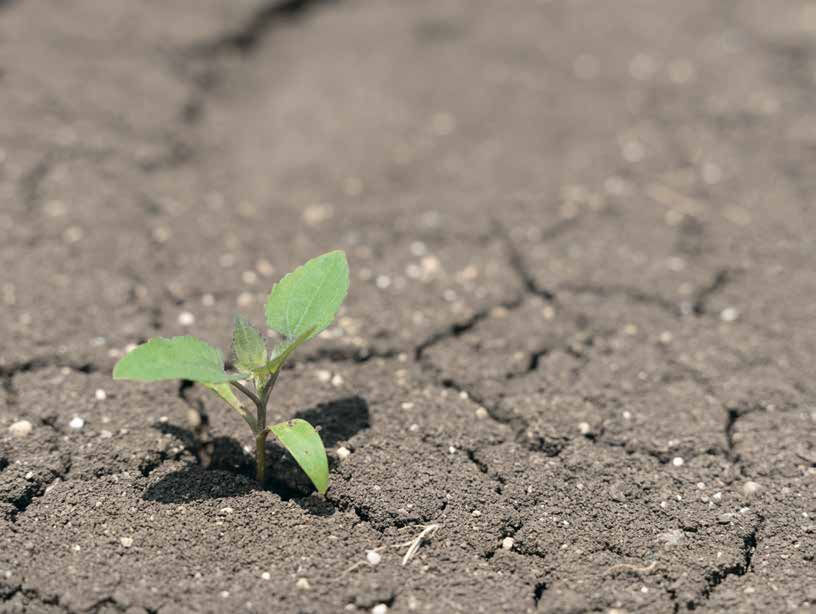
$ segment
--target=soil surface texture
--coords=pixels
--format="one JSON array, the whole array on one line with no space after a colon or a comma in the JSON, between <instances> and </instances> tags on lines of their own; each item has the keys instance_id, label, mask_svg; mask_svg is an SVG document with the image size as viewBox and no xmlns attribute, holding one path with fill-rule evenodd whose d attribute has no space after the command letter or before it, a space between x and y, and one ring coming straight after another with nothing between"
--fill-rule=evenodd
<instances>
[{"instance_id":1,"label":"soil surface texture","mask_svg":"<svg viewBox=\"0 0 816 614\"><path fill-rule=\"evenodd\" d=\"M688 612L816 612L816 207L816 6L811 2L598 0L162 0L4 0L0 10L0 614L103 614L414 612L679 613ZM271 418L302 417L319 426L330 456L331 486L319 497L290 457L270 441L267 489L255 486L251 435L237 415L190 382L145 385L111 380L111 367L129 346L152 337L193 333L227 351L234 312L261 325L264 296L282 273L335 247L347 250L352 274L351 291L335 325L295 355L272 397Z\"/></svg>"}]
</instances>

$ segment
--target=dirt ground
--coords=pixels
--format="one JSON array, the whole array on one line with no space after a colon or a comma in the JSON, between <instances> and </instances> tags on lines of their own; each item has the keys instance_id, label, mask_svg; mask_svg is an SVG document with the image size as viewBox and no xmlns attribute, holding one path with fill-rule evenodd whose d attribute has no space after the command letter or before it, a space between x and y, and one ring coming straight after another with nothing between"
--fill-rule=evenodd
<instances>
[{"instance_id":1,"label":"dirt ground","mask_svg":"<svg viewBox=\"0 0 816 614\"><path fill-rule=\"evenodd\" d=\"M816 4L801 2L729 1L463 0L165 0L161 2L4 0L0 10L0 613L394 612L816 612L816 239ZM189 332L227 349L235 311L261 325L263 299L274 281L295 265L335 247L347 250L352 273L351 292L336 325L296 356L273 395L273 417L301 416L320 426L330 455L331 485L325 498L317 496L281 448L269 450L273 481L265 491L254 486L250 434L241 420L195 385L113 382L109 371L130 343ZM409 543L431 526L412 558L402 566ZM210 428L193 427L200 410Z\"/></svg>"}]
</instances>

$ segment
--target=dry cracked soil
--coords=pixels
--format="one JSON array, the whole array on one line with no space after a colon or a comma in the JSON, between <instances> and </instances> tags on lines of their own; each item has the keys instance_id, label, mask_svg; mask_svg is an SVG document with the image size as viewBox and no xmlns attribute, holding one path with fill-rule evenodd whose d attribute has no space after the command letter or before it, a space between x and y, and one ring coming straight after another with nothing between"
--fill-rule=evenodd
<instances>
[{"instance_id":1,"label":"dry cracked soil","mask_svg":"<svg viewBox=\"0 0 816 614\"><path fill-rule=\"evenodd\" d=\"M809 2L736 1L236 0L107 1L4 0L0 13L0 613L11 613L392 612L816 612L816 275L816 173L816 5ZM269 443L270 485L256 488L244 423L190 382L144 385L111 381L111 366L133 342L190 331L226 349L235 311L260 324L264 293L289 268L333 247L348 251L353 288L336 324L292 361L273 396L274 417L301 416L319 425L331 459L331 486L325 498L315 495L289 456ZM412 557L402 565L409 543L425 532Z\"/></svg>"}]
</instances>

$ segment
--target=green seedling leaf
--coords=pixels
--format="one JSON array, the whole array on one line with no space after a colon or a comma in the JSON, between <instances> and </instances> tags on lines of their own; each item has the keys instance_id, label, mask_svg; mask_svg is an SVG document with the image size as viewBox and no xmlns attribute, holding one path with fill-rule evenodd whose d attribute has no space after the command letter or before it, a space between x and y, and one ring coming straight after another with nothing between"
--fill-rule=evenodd
<instances>
[{"instance_id":1,"label":"green seedling leaf","mask_svg":"<svg viewBox=\"0 0 816 614\"><path fill-rule=\"evenodd\" d=\"M299 418L269 426L269 430L291 454L321 494L325 493L328 487L329 474L327 457L321 438L315 429L306 421Z\"/></svg>"},{"instance_id":2,"label":"green seedling leaf","mask_svg":"<svg viewBox=\"0 0 816 614\"><path fill-rule=\"evenodd\" d=\"M244 419L250 427L254 433L258 430L256 418L249 413L235 394L230 384L226 383L215 384L209 383L203 383L204 386L214 391L220 397Z\"/></svg>"},{"instance_id":3,"label":"green seedling leaf","mask_svg":"<svg viewBox=\"0 0 816 614\"><path fill-rule=\"evenodd\" d=\"M273 374L282 367L286 360L295 350L312 336L314 328L310 328L302 333L299 337L289 342L284 342L277 347L270 361L265 365L264 369Z\"/></svg>"},{"instance_id":4,"label":"green seedling leaf","mask_svg":"<svg viewBox=\"0 0 816 614\"><path fill-rule=\"evenodd\" d=\"M267 352L264 340L260 333L245 319L236 314L234 323L233 340L233 349L236 359L236 368L240 371L246 373L265 365L267 358Z\"/></svg>"},{"instance_id":5,"label":"green seedling leaf","mask_svg":"<svg viewBox=\"0 0 816 614\"><path fill-rule=\"evenodd\" d=\"M154 381L184 379L200 382L216 384L240 380L243 376L227 374L224 370L222 354L219 350L192 336L168 338L155 338L137 347L118 361L113 370L113 378L141 381Z\"/></svg>"},{"instance_id":6,"label":"green seedling leaf","mask_svg":"<svg viewBox=\"0 0 816 614\"><path fill-rule=\"evenodd\" d=\"M304 341L316 335L331 324L348 291L349 281L348 265L345 254L341 251L332 251L309 261L284 277L274 286L268 297L266 307L266 315L268 327L280 333L288 340L299 339L307 330L311 331Z\"/></svg>"}]
</instances>

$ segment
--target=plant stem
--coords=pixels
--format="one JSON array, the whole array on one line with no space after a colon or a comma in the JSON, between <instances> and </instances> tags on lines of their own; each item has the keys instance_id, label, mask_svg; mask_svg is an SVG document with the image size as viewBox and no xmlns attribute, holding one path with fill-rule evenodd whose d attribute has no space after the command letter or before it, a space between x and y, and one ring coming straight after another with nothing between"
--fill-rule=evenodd
<instances>
[{"instance_id":1,"label":"plant stem","mask_svg":"<svg viewBox=\"0 0 816 614\"><path fill-rule=\"evenodd\" d=\"M240 391L256 404L256 406L260 406L261 400L254 392L239 382L234 381L229 383L235 388Z\"/></svg>"},{"instance_id":2,"label":"plant stem","mask_svg":"<svg viewBox=\"0 0 816 614\"><path fill-rule=\"evenodd\" d=\"M256 435L256 480L262 488L265 482L266 466L266 462L265 443L268 433L267 429L265 428Z\"/></svg>"},{"instance_id":3,"label":"plant stem","mask_svg":"<svg viewBox=\"0 0 816 614\"><path fill-rule=\"evenodd\" d=\"M262 488L265 482L266 465L265 442L269 432L266 425L267 407L269 396L277 380L279 373L279 369L270 378L259 392L259 396L249 391L251 399L255 402L257 409L257 418L256 445L256 480Z\"/></svg>"}]
</instances>

